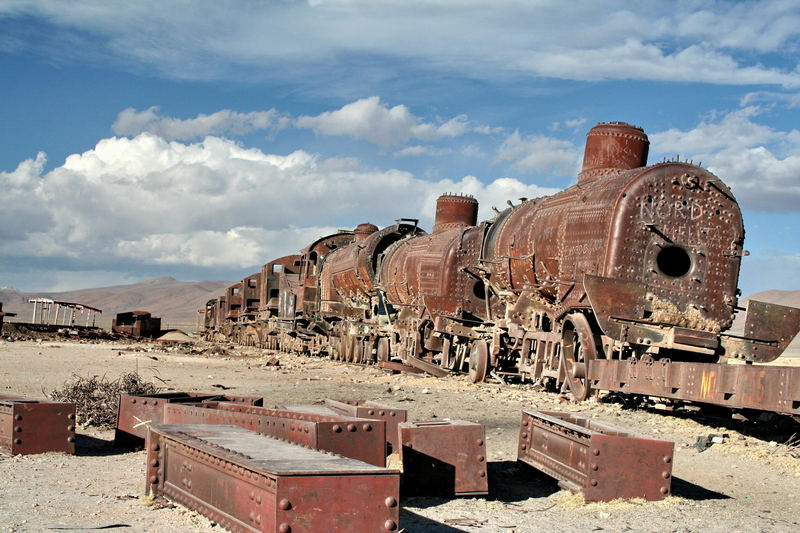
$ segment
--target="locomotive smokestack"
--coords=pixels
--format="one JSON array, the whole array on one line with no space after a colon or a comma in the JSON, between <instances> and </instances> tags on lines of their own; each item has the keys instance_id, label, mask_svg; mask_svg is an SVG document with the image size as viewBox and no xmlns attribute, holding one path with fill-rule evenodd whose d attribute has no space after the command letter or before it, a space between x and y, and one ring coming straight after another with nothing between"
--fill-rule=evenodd
<instances>
[{"instance_id":1,"label":"locomotive smokestack","mask_svg":"<svg viewBox=\"0 0 800 533\"><path fill-rule=\"evenodd\" d=\"M626 170L646 166L649 146L649 141L643 129L623 122L612 122L608 123L599 123L588 132L587 137L582 170L579 176L579 182L592 180L602 176L614 170Z\"/></svg>"},{"instance_id":2,"label":"locomotive smokestack","mask_svg":"<svg viewBox=\"0 0 800 533\"><path fill-rule=\"evenodd\" d=\"M436 217L432 232L434 233L460 225L469 225L473 226L477 224L478 204L476 199L470 196L451 195L447 194L441 196L437 199L436 210Z\"/></svg>"},{"instance_id":3,"label":"locomotive smokestack","mask_svg":"<svg viewBox=\"0 0 800 533\"><path fill-rule=\"evenodd\" d=\"M373 224L369 223L362 223L357 226L354 230L355 238L355 242L359 242L364 240L370 235L378 231L378 227Z\"/></svg>"}]
</instances>

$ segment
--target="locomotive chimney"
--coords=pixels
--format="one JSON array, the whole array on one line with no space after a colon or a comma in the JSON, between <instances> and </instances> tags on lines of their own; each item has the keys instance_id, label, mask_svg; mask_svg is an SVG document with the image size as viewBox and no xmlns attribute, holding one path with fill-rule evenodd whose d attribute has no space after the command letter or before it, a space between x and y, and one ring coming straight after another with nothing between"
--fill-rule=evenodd
<instances>
[{"instance_id":1,"label":"locomotive chimney","mask_svg":"<svg viewBox=\"0 0 800 533\"><path fill-rule=\"evenodd\" d=\"M478 207L478 203L476 199L471 196L466 196L445 194L437 198L435 222L432 231L434 233L460 225L476 225L477 221Z\"/></svg>"},{"instance_id":2,"label":"locomotive chimney","mask_svg":"<svg viewBox=\"0 0 800 533\"><path fill-rule=\"evenodd\" d=\"M615 170L626 170L646 166L649 146L649 141L643 129L623 122L611 122L609 123L599 123L588 132L587 137L582 170L579 176L579 182L594 180Z\"/></svg>"},{"instance_id":3,"label":"locomotive chimney","mask_svg":"<svg viewBox=\"0 0 800 533\"><path fill-rule=\"evenodd\" d=\"M374 232L378 231L378 227L373 224L369 223L362 223L357 226L354 230L355 238L355 242L359 242L365 239Z\"/></svg>"}]
</instances>

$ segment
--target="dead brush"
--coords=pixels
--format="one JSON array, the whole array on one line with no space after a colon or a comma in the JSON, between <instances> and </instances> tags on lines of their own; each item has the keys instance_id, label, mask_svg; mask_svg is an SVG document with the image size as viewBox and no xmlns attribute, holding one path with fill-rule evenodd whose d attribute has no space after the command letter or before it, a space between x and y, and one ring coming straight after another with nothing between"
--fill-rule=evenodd
<instances>
[{"instance_id":1,"label":"dead brush","mask_svg":"<svg viewBox=\"0 0 800 533\"><path fill-rule=\"evenodd\" d=\"M115 380L108 380L105 375L101 376L96 375L83 377L75 374L60 387L46 395L54 401L68 402L75 403L78 420L84 426L94 426L108 428L115 428L119 397L122 393L135 394L152 394L158 392L159 388L152 383L144 380L136 371L123 374Z\"/></svg>"}]
</instances>

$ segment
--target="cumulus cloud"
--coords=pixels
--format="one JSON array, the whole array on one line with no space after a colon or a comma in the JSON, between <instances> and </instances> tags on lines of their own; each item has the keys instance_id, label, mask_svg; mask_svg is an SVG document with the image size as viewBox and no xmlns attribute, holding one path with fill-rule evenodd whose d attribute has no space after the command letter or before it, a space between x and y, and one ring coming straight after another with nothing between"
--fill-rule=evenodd
<instances>
[{"instance_id":1,"label":"cumulus cloud","mask_svg":"<svg viewBox=\"0 0 800 533\"><path fill-rule=\"evenodd\" d=\"M403 148L394 153L395 157L407 157L430 156L438 156L447 155L453 153L453 150L448 148L439 148L431 146L415 145Z\"/></svg>"},{"instance_id":2,"label":"cumulus cloud","mask_svg":"<svg viewBox=\"0 0 800 533\"><path fill-rule=\"evenodd\" d=\"M93 149L67 157L63 165L45 172L45 155L21 162L14 171L0 173L0 187L4 191L0 222L0 256L69 260L77 270L102 262L106 269L123 264L240 268L259 265L276 256L297 251L314 238L340 227L352 227L367 220L383 226L400 217L420 217L426 226L432 223L435 198L446 191L473 194L482 204L481 217L491 216L490 205L504 205L507 199L538 196L556 191L504 177L485 184L473 176L428 182L405 171L365 169L356 158L324 158L299 150L283 155L265 153L219 137L207 136L202 142L187 144L144 133L131 138L103 138Z\"/></svg>"},{"instance_id":3,"label":"cumulus cloud","mask_svg":"<svg viewBox=\"0 0 800 533\"><path fill-rule=\"evenodd\" d=\"M128 108L120 112L112 127L115 134L129 136L134 136L144 132L152 133L168 140L189 140L206 136L231 134L242 135L253 131L266 130L276 131L284 128L288 123L288 119L279 115L275 109L245 113L241 113L228 110L221 110L209 115L201 114L191 119L180 119L159 114L159 107L154 106L142 111L132 108Z\"/></svg>"},{"instance_id":4,"label":"cumulus cloud","mask_svg":"<svg viewBox=\"0 0 800 533\"><path fill-rule=\"evenodd\" d=\"M650 135L651 149L654 153L673 155L679 153L684 157L701 161L731 187L743 208L766 211L796 211L800 209L800 134L799 130L780 131L755 121L762 110L756 106L749 106L727 113L714 115L687 131L672 129Z\"/></svg>"},{"instance_id":5,"label":"cumulus cloud","mask_svg":"<svg viewBox=\"0 0 800 533\"><path fill-rule=\"evenodd\" d=\"M375 95L345 105L339 109L322 113L315 116L299 116L294 123L296 127L311 129L318 134L347 136L385 147L402 143L410 139L430 141L461 136L471 131L482 133L490 131L483 127L473 128L465 115L459 115L440 124L428 123L413 115L405 105L388 106Z\"/></svg>"},{"instance_id":6,"label":"cumulus cloud","mask_svg":"<svg viewBox=\"0 0 800 533\"><path fill-rule=\"evenodd\" d=\"M522 136L518 130L507 137L498 150L497 160L511 162L512 166L519 170L540 172L561 175L573 174L577 171L580 154L579 149L571 142L541 135Z\"/></svg>"},{"instance_id":7,"label":"cumulus cloud","mask_svg":"<svg viewBox=\"0 0 800 533\"><path fill-rule=\"evenodd\" d=\"M412 65L488 80L517 74L586 80L633 79L800 86L800 73L794 67L793 51L800 31L800 7L791 0L738 2L665 2L649 0L634 3L617 0L564 2L526 2L499 0L489 3L466 0L353 2L332 0L308 2L249 2L242 0L197 2L191 11L178 5L153 7L149 2L110 3L99 0L18 0L0 4L0 16L33 18L47 22L39 39L11 32L4 39L10 49L40 48L53 27L69 35L71 47L46 46L42 54L65 56L79 46L90 52L101 46L111 61L144 65L167 77L216 79L261 73L271 79L304 76L319 88L321 79L356 79L348 73L369 64L369 71L387 70L375 77L395 81L392 65ZM765 66L758 54L768 54L791 67Z\"/></svg>"}]
</instances>

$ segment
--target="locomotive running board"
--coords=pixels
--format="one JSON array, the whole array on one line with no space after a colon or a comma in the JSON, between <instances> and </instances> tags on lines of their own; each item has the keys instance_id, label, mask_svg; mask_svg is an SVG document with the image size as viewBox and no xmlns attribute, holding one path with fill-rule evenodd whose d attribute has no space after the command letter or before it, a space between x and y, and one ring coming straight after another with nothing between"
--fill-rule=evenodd
<instances>
[{"instance_id":1,"label":"locomotive running board","mask_svg":"<svg viewBox=\"0 0 800 533\"><path fill-rule=\"evenodd\" d=\"M0 395L0 453L14 455L53 452L75 453L75 439L76 407L74 403L52 402L11 395Z\"/></svg>"},{"instance_id":2,"label":"locomotive running board","mask_svg":"<svg viewBox=\"0 0 800 533\"><path fill-rule=\"evenodd\" d=\"M265 435L286 440L294 443L337 454L378 466L385 466L386 462L385 454L386 422L378 420L299 412L286 409L274 409L230 403L177 404L165 405L164 424L212 424L233 425Z\"/></svg>"},{"instance_id":3,"label":"locomotive running board","mask_svg":"<svg viewBox=\"0 0 800 533\"><path fill-rule=\"evenodd\" d=\"M150 425L147 441L147 493L168 498L201 513L227 530L238 532L300 533L305 532L386 532L399 530L399 472L257 434L235 426L213 425Z\"/></svg>"},{"instance_id":4,"label":"locomotive running board","mask_svg":"<svg viewBox=\"0 0 800 533\"><path fill-rule=\"evenodd\" d=\"M583 494L585 501L609 501L619 498L644 498L651 501L665 499L670 492L674 443L633 433L622 427L598 421L580 414L570 413L523 411L518 446L518 460L536 468L557 479L562 488Z\"/></svg>"},{"instance_id":5,"label":"locomotive running board","mask_svg":"<svg viewBox=\"0 0 800 533\"><path fill-rule=\"evenodd\" d=\"M792 367L740 364L721 364L678 362L654 362L631 360L594 360L590 362L589 375L592 389L614 391L705 403L733 408L763 410L796 416L800 414L800 367Z\"/></svg>"}]
</instances>

